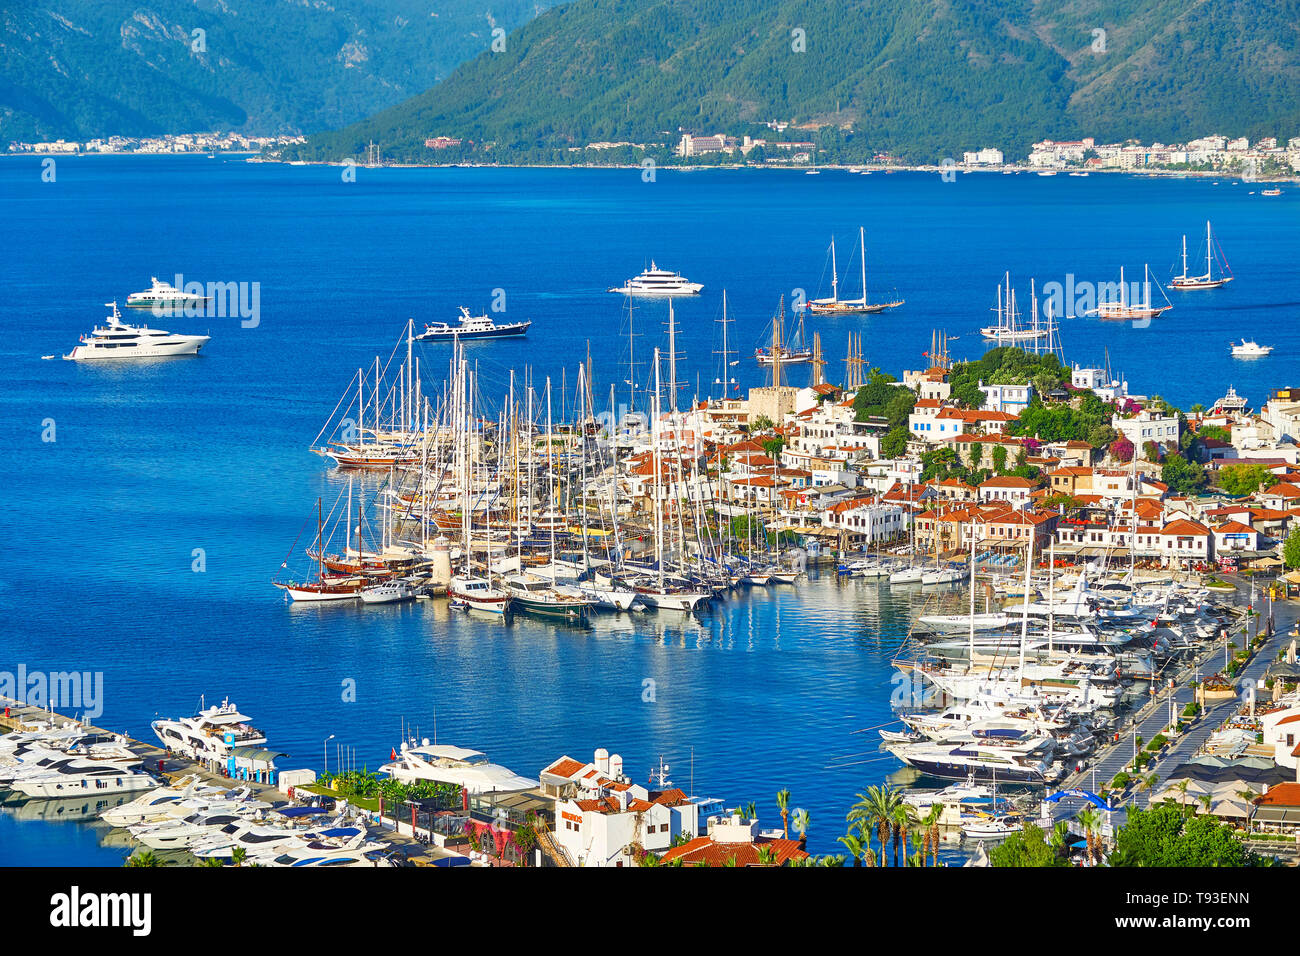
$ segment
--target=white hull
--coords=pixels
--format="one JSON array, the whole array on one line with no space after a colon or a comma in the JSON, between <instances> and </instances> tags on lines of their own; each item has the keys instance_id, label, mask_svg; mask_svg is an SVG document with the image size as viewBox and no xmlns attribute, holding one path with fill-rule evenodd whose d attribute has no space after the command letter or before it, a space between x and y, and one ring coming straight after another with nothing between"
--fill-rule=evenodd
<instances>
[{"instance_id":1,"label":"white hull","mask_svg":"<svg viewBox=\"0 0 1300 956\"><path fill-rule=\"evenodd\" d=\"M702 290L704 285L696 283L685 283L679 286L659 288L648 288L627 285L609 289L609 292L637 297L658 298L663 298L686 295L698 295Z\"/></svg>"},{"instance_id":2,"label":"white hull","mask_svg":"<svg viewBox=\"0 0 1300 956\"><path fill-rule=\"evenodd\" d=\"M650 606L656 609L665 610L690 611L709 598L709 594L696 592L662 592L644 591L639 593L640 598Z\"/></svg>"},{"instance_id":3,"label":"white hull","mask_svg":"<svg viewBox=\"0 0 1300 956\"><path fill-rule=\"evenodd\" d=\"M922 583L925 572L919 568L905 568L891 573L888 579L890 584L903 584Z\"/></svg>"},{"instance_id":4,"label":"white hull","mask_svg":"<svg viewBox=\"0 0 1300 956\"><path fill-rule=\"evenodd\" d=\"M281 588L290 596L293 601L306 603L319 602L354 601L358 598L359 592L322 591L285 586Z\"/></svg>"},{"instance_id":5,"label":"white hull","mask_svg":"<svg viewBox=\"0 0 1300 956\"><path fill-rule=\"evenodd\" d=\"M136 359L196 355L209 340L210 336L188 336L172 335L163 341L123 348L109 348L93 345L79 345L64 358L71 361L120 361Z\"/></svg>"},{"instance_id":6,"label":"white hull","mask_svg":"<svg viewBox=\"0 0 1300 956\"><path fill-rule=\"evenodd\" d=\"M56 798L90 797L101 798L114 795L156 789L159 783L153 778L140 772L124 771L120 776L103 777L82 781L69 780L61 775L61 779L38 778L14 781L14 789L33 797Z\"/></svg>"},{"instance_id":7,"label":"white hull","mask_svg":"<svg viewBox=\"0 0 1300 956\"><path fill-rule=\"evenodd\" d=\"M997 630L1008 627L1011 622L1010 616L1004 613L986 613L973 615L938 615L922 616L918 619L919 623L937 632L968 632L972 629L977 632Z\"/></svg>"}]
</instances>

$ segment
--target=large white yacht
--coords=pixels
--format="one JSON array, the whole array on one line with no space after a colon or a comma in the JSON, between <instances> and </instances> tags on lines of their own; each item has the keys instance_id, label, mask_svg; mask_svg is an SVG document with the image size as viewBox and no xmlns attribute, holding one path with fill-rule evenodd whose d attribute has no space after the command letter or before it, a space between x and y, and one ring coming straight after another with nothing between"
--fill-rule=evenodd
<instances>
[{"instance_id":1,"label":"large white yacht","mask_svg":"<svg viewBox=\"0 0 1300 956\"><path fill-rule=\"evenodd\" d=\"M159 310L173 310L206 306L211 297L187 293L173 285L151 276L151 286L148 290L127 295L126 306L133 308L155 308Z\"/></svg>"},{"instance_id":2,"label":"large white yacht","mask_svg":"<svg viewBox=\"0 0 1300 956\"><path fill-rule=\"evenodd\" d=\"M59 798L93 795L98 797L156 789L158 780L141 770L140 758L133 757L129 759L109 760L75 759L53 765L38 773L17 778L11 783L12 789L32 797Z\"/></svg>"},{"instance_id":3,"label":"large white yacht","mask_svg":"<svg viewBox=\"0 0 1300 956\"><path fill-rule=\"evenodd\" d=\"M123 323L116 302L104 303L111 311L104 324L94 328L90 334L81 336L79 345L62 357L67 360L79 361L90 360L119 360L187 355L197 354L210 339L208 335L182 335L143 326L135 327Z\"/></svg>"},{"instance_id":4,"label":"large white yacht","mask_svg":"<svg viewBox=\"0 0 1300 956\"><path fill-rule=\"evenodd\" d=\"M241 713L227 698L221 704L203 709L195 716L173 720L161 719L153 721L151 725L156 735L165 747L197 761L226 761L234 746L260 746L267 742L265 735L249 724L249 718Z\"/></svg>"},{"instance_id":5,"label":"large white yacht","mask_svg":"<svg viewBox=\"0 0 1300 956\"><path fill-rule=\"evenodd\" d=\"M417 783L425 780L459 786L472 794L500 791L513 791L534 789L540 786L540 781L519 776L503 766L489 762L488 757L483 752L452 746L434 745L424 738L417 747L414 741L404 742L397 759L380 767L380 771L405 784Z\"/></svg>"},{"instance_id":6,"label":"large white yacht","mask_svg":"<svg viewBox=\"0 0 1300 956\"><path fill-rule=\"evenodd\" d=\"M1019 735L987 738L972 737L944 742L899 743L887 744L885 748L905 763L927 774L947 779L983 781L996 780L1001 782L1040 785L1055 777L1055 768L1050 764L1055 742L1048 736Z\"/></svg>"},{"instance_id":7,"label":"large white yacht","mask_svg":"<svg viewBox=\"0 0 1300 956\"><path fill-rule=\"evenodd\" d=\"M486 315L472 316L468 309L462 306L459 311L458 321L456 325L440 322L427 324L425 331L413 338L422 341L455 339L460 340L486 338L513 337L525 335L532 321L497 323Z\"/></svg>"},{"instance_id":8,"label":"large white yacht","mask_svg":"<svg viewBox=\"0 0 1300 956\"><path fill-rule=\"evenodd\" d=\"M704 289L702 284L689 282L682 275L666 270L660 270L652 260L650 267L637 276L626 281L621 287L609 288L608 292L626 295L651 297L662 296L697 295Z\"/></svg>"}]
</instances>

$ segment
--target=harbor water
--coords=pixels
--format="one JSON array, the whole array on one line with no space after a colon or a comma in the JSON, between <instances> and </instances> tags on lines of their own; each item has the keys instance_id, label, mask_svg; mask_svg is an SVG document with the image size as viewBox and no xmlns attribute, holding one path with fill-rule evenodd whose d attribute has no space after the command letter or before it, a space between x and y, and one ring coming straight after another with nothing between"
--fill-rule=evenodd
<instances>
[{"instance_id":1,"label":"harbor water","mask_svg":"<svg viewBox=\"0 0 1300 956\"><path fill-rule=\"evenodd\" d=\"M287 756L281 767L335 765L340 743L371 769L385 761L405 725L442 742L472 747L529 776L563 753L587 760L598 746L619 754L640 783L663 755L675 785L734 804L755 801L764 825L779 825L773 794L784 786L812 815L810 850L834 853L853 794L898 772L898 762L877 752L874 728L888 720L893 656L922 600L922 591L816 575L796 586L747 592L696 615L601 616L581 628L516 617L510 624L452 612L440 600L388 607L288 605L269 583L322 496L331 502L345 481L308 447L353 375L396 342L406 321L452 320L459 305L534 320L527 338L471 346L487 414L495 414L512 368L557 385L557 406L572 405L576 370L591 349L597 395L626 392L629 324L620 297L603 292L655 261L706 285L703 296L676 304L683 398L717 392L721 289L727 288L737 386L762 384L752 355L781 296L829 294L823 254L834 233L848 294L856 294L853 246L859 224L867 227L868 294L907 302L881 317L812 319L836 381L849 332L861 332L868 363L896 374L923 364L933 328L948 330L954 358L979 355L1000 275L1010 268L1015 283L1117 280L1119 267L1167 276L1184 232L1195 237L1210 218L1239 280L1224 290L1173 300L1176 309L1144 328L1080 318L1061 323L1067 359L1112 365L1139 392L1210 405L1231 383L1256 406L1293 374L1300 337L1287 284L1300 249L1294 191L1264 200L1250 183L1106 177L879 175L661 171L651 184L633 170L360 169L350 184L337 168L282 166L203 157L59 158L55 182L43 182L39 158L0 159L0 278L10 318L0 349L6 368L0 414L10 449L4 548L0 548L0 670L102 672L102 725L152 741L148 722L230 696ZM152 320L174 331L211 332L200 358L102 366L52 360L105 315L105 303L179 273L189 280L259 284L255 317ZM0 811L0 863L118 863L122 850L98 847L95 829ZM632 317L638 363L664 341L665 305L645 304ZM1229 358L1228 341L1244 337L1277 349L1251 364ZM445 371L449 349L430 344L418 351L430 383Z\"/></svg>"}]
</instances>

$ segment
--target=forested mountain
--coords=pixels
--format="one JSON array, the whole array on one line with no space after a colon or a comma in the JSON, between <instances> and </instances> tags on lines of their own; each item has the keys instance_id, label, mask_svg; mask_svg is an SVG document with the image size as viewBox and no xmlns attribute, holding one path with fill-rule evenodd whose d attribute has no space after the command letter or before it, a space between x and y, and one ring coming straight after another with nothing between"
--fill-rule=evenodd
<instances>
[{"instance_id":1,"label":"forested mountain","mask_svg":"<svg viewBox=\"0 0 1300 956\"><path fill-rule=\"evenodd\" d=\"M423 139L441 134L473 140L477 158L563 160L567 148L594 141L675 142L681 131L745 133L769 120L825 125L817 140L828 156L860 161L878 150L930 162L982 145L1001 146L1009 156L1024 156L1031 142L1045 137L1181 141L1208 133L1300 135L1300 2L1293 0L853 0L573 0L536 18L508 37L504 52L483 52L432 89L337 133L319 136L294 155L328 159L355 154L372 138L393 158L430 159Z\"/></svg>"},{"instance_id":2,"label":"forested mountain","mask_svg":"<svg viewBox=\"0 0 1300 956\"><path fill-rule=\"evenodd\" d=\"M431 87L467 58L490 47L494 26L510 31L554 3L550 0L246 0L0 0L0 148L11 140L78 139L114 134L135 135L231 128L253 134L337 128Z\"/></svg>"}]
</instances>

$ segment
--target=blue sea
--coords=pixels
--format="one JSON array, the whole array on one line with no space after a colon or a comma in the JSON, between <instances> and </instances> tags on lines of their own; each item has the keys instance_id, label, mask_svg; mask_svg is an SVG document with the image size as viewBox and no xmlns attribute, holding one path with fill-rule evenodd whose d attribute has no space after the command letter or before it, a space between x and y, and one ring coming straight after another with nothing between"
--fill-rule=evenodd
<instances>
[{"instance_id":1,"label":"blue sea","mask_svg":"<svg viewBox=\"0 0 1300 956\"><path fill-rule=\"evenodd\" d=\"M906 299L905 307L877 317L810 319L837 380L850 332L860 332L868 363L895 374L924 365L934 329L948 332L953 358L979 355L1001 275L1009 269L1024 307L1030 283L1139 278L1144 262L1165 279L1187 232L1193 256L1209 218L1238 279L1224 290L1172 297L1175 309L1143 329L1078 317L1061 322L1067 361L1110 364L1138 392L1208 406L1231 384L1257 406L1272 388L1296 383L1300 188L1271 199L1234 180L962 175L734 171L664 172L644 183L640 170L364 169L347 183L337 167L298 167L199 157L59 157L50 183L38 158L0 158L0 280L7 312L0 417L9 449L0 563L0 670L103 672L103 725L151 740L148 722L230 696L289 756L280 765L320 767L341 743L372 769L399 743L402 728L478 750L530 776L563 753L588 760L598 746L623 755L629 774L642 782L662 755L677 786L736 802L756 801L764 824L779 825L773 794L785 786L812 815L811 848L831 853L854 793L897 773L897 762L878 753L875 728L889 720L890 663L920 596L822 575L796 587L751 592L693 617L603 617L580 629L517 618L510 626L449 613L441 601L386 608L289 606L269 584L316 504L334 499L343 480L308 447L358 369L389 353L407 321L451 320L461 304L479 313L504 300L507 318L533 320L527 339L473 345L485 409L499 408L511 368L555 383L557 411L572 404L577 368L591 349L597 396L627 392L629 331L639 363L665 344L666 305L642 304L628 321L621 297L604 292L654 261L706 285L701 297L676 303L684 397L719 393L721 292L726 289L734 376L742 389L762 382L752 357L782 297L829 295L828 243L837 237L843 295L858 295L857 228L866 227L870 297ZM113 300L177 274L193 280L260 284L260 313L255 328L235 318L167 319L161 326L213 336L200 358L114 366L41 360L70 350ZM123 856L83 824L26 819L0 807L0 863L118 864ZM1229 358L1228 341L1245 336L1276 347L1272 356L1249 363ZM430 391L448 361L445 345L420 348ZM344 682L356 681L356 702L344 702Z\"/></svg>"}]
</instances>

